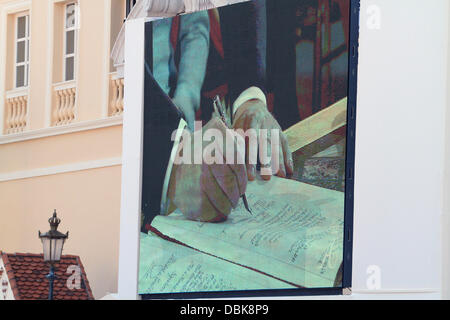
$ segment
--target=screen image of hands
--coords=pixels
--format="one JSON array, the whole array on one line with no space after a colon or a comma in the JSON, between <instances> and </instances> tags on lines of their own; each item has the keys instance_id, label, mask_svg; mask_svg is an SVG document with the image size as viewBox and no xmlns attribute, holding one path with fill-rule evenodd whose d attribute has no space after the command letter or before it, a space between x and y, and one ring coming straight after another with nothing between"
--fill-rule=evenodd
<instances>
[{"instance_id":1,"label":"screen image of hands","mask_svg":"<svg viewBox=\"0 0 450 320\"><path fill-rule=\"evenodd\" d=\"M256 161L251 161L250 153L257 152L261 143L266 143L268 151L280 161L271 161L265 164L266 169L263 179L270 180L273 174L283 178L293 175L293 165L292 156L285 137L278 123L269 112L264 104L260 105L257 100L252 100L243 105L237 114L233 129L228 129L224 122L215 116L200 130L193 132L185 130L178 149L177 159L174 165L169 185L168 195L171 201L183 214L188 220L217 223L226 221L234 208L238 205L240 198L245 195L248 181L256 180ZM272 147L272 137L259 135L262 130L269 132L277 132L280 136L275 140L281 142ZM263 139L245 139L249 131Z\"/></svg>"},{"instance_id":2,"label":"screen image of hands","mask_svg":"<svg viewBox=\"0 0 450 320\"><path fill-rule=\"evenodd\" d=\"M260 173L264 180L270 180L273 174L283 178L287 178L292 176L294 172L294 168L292 154L289 148L288 142L286 137L282 131L278 122L268 110L265 104L259 100L255 99L246 102L240 107L236 113L233 128L245 132L250 130L254 130L257 137L260 137L260 130L267 130L267 154L279 155L277 161L272 161L261 165L270 170L264 170ZM251 143L246 140L247 167L248 177L250 181L256 180L256 164L248 162L248 154L257 154L262 141L258 138L258 143ZM272 145L271 132L278 132L279 136L277 140L278 146ZM277 147L277 152L273 152L272 147Z\"/></svg>"},{"instance_id":3,"label":"screen image of hands","mask_svg":"<svg viewBox=\"0 0 450 320\"><path fill-rule=\"evenodd\" d=\"M245 194L247 183L247 175L244 163L244 148L237 145L243 143L243 138L229 130L221 120L213 118L202 129L193 133L185 129L178 151L182 156L182 161L175 161L168 192L169 197L175 206L190 220L206 222L221 222L226 220L232 209L236 207L241 196ZM232 154L237 161L226 161L227 149L232 150ZM212 134L216 138L213 143L207 141L212 141ZM227 145L226 140L231 141L233 145Z\"/></svg>"}]
</instances>

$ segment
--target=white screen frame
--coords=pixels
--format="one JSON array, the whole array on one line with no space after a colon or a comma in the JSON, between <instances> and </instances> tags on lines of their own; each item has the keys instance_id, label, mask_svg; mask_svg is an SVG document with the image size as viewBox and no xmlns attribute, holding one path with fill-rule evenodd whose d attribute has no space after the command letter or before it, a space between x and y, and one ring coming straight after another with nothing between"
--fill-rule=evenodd
<instances>
[{"instance_id":1,"label":"white screen frame","mask_svg":"<svg viewBox=\"0 0 450 320\"><path fill-rule=\"evenodd\" d=\"M126 62L124 72L125 85L124 104L128 106L127 111L124 112L123 129L122 186L120 226L120 239L119 278L118 286L120 299L131 300L138 299L139 248L142 183L143 138L144 82L145 42L141 40L145 38L145 18L126 21L125 58Z\"/></svg>"},{"instance_id":2,"label":"white screen frame","mask_svg":"<svg viewBox=\"0 0 450 320\"><path fill-rule=\"evenodd\" d=\"M393 86L398 82L414 84L414 88L427 85L430 79L413 77L406 73L390 69L396 77L385 78L386 70L373 63L380 60L380 53L387 62L386 67L397 64L413 66L428 48L413 39L398 41L389 24L401 25L403 29L421 33L426 29L440 32L438 37L428 39L428 45L444 45L447 40L448 33L444 26L448 23L445 16L449 11L448 4L435 2L432 6L424 1L414 0L414 16L418 17L420 12L442 12L437 16L419 22L400 14L406 6L411 6L410 0L395 2L385 0L376 4L382 9L385 28L374 30L369 28L372 17L369 10L374 1L363 1L361 9L361 39L359 73L357 132L355 212L355 238L353 270L353 295L341 297L325 297L329 299L438 299L442 297L441 282L442 278L441 233L440 215L442 211L443 195L443 182L439 176L429 176L424 170L419 176L432 187L421 191L421 197L411 197L411 192L417 192L412 185L408 185L409 173L405 168L398 167L395 180L402 182L399 195L411 199L408 205L415 214L416 220L403 220L402 229L415 228L420 221L420 206L426 205L430 210L426 213L432 222L427 230L425 241L423 248L432 249L434 253L428 269L433 276L421 275L414 279L410 272L424 266L424 262L417 261L417 256L408 253L405 259L399 260L394 253L388 254L380 252L381 247L398 247L399 243L394 243L387 237L381 237L383 233L391 233L396 228L386 216L398 208L398 198L390 200L390 189L374 188L376 184L382 183L381 178L372 168L381 166L373 158L373 154L366 149L373 145L383 145L386 149L394 146L399 130L393 119L384 122L382 133L378 129L378 123L373 120L373 112L381 113L392 112L395 101L402 101L398 108L407 108L410 112L409 122L403 124L403 135L410 134L425 140L440 138L428 147L439 155L434 162L436 171L444 171L444 147L445 125L443 116L446 105L445 81L440 85L438 96L416 90L414 95L406 96L387 90L383 100L387 103L374 106L376 102L374 88ZM122 199L120 235L119 287L118 299L138 299L139 238L140 222L143 124L144 62L145 18L127 22L127 31L125 55L125 96L124 139L122 179ZM371 264L381 264L382 280L402 269L401 279L410 279L409 285L399 285L383 280L382 290L367 290L368 268ZM447 68L442 68L442 62L447 56L448 48L437 53L430 65L421 66L420 71L431 70L434 76L442 79L447 76ZM420 131L420 136L416 130L423 120L423 116L417 116L423 105L420 98L432 103L437 111L427 114L428 122L436 124L428 131ZM375 219L379 204L369 199L384 199L385 214ZM424 166L423 157L410 158L408 165L420 168ZM399 54L393 55L383 51L386 44L394 45L393 52L399 49ZM380 237L375 238L371 234L377 229ZM408 212L398 212L399 219ZM382 164L388 166L390 162L386 158Z\"/></svg>"}]
</instances>

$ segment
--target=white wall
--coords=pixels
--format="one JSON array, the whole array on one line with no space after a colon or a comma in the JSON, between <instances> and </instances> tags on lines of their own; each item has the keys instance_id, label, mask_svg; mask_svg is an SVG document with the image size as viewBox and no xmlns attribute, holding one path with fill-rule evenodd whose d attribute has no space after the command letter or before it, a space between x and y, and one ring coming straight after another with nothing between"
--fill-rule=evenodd
<instances>
[{"instance_id":1,"label":"white wall","mask_svg":"<svg viewBox=\"0 0 450 320\"><path fill-rule=\"evenodd\" d=\"M367 291L367 268L372 265L379 266L381 273L381 289L388 292L409 291L429 293L441 291L441 222L444 200L443 186L446 101L447 80L448 0L425 1L421 0L363 0L361 8L360 53L358 100L355 204L354 291ZM381 14L379 26L377 26L377 13Z\"/></svg>"},{"instance_id":2,"label":"white wall","mask_svg":"<svg viewBox=\"0 0 450 320\"><path fill-rule=\"evenodd\" d=\"M443 222L442 226L443 244L442 248L443 270L443 279L442 294L445 299L450 299L450 62L450 49L448 52L448 63L447 68L448 72L447 85L447 99L446 130L446 138L445 142L446 146L445 169L444 180L444 212L442 222ZM450 4L447 12L450 20ZM450 22L449 24L449 31L450 29ZM450 32L449 34L449 40L450 38Z\"/></svg>"}]
</instances>

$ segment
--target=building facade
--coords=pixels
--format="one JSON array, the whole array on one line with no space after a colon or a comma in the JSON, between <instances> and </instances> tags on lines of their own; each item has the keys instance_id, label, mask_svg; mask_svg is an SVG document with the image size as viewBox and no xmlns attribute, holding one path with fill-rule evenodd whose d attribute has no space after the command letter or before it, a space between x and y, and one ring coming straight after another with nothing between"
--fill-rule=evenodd
<instances>
[{"instance_id":1,"label":"building facade","mask_svg":"<svg viewBox=\"0 0 450 320\"><path fill-rule=\"evenodd\" d=\"M70 230L70 235L63 252L80 256L83 260L95 297L100 298L109 293L117 292L121 174L123 92L124 81L118 75L110 57L112 47L127 14L136 0L0 0L0 229L0 249L9 252L25 252L40 253L42 249L37 230L46 230L49 217L55 208L62 219L61 229Z\"/></svg>"}]
</instances>

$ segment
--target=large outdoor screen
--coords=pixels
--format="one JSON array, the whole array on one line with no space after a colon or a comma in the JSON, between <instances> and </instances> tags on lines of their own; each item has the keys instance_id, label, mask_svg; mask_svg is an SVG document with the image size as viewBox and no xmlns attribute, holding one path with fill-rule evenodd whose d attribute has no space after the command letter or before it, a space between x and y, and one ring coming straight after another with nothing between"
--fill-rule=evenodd
<instances>
[{"instance_id":1,"label":"large outdoor screen","mask_svg":"<svg viewBox=\"0 0 450 320\"><path fill-rule=\"evenodd\" d=\"M256 0L150 22L146 24L144 146L142 193L142 224L140 242L139 294L148 297L227 296L320 292L338 294L351 283L351 238L353 173L355 77L353 66L356 54L353 14L354 1L346 0Z\"/></svg>"}]
</instances>

